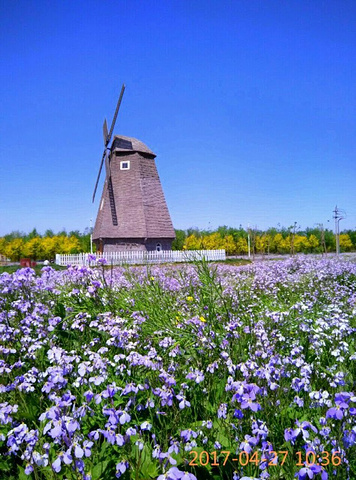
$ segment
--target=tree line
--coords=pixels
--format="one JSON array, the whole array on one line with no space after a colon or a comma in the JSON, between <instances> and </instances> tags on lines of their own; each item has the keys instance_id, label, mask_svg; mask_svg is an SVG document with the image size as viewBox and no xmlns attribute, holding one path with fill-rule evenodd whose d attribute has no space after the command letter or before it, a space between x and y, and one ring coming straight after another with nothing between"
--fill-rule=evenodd
<instances>
[{"instance_id":1,"label":"tree line","mask_svg":"<svg viewBox=\"0 0 356 480\"><path fill-rule=\"evenodd\" d=\"M325 229L321 226L317 228L308 228L304 231L299 230L294 225L288 228L270 228L266 230L261 230L256 227L247 229L222 226L213 231L191 228L187 230L176 230L176 238L173 243L173 248L178 250L185 249L195 250L204 249L214 249L225 248L228 255L242 255L247 254L249 250L251 255L258 254L267 254L322 253L335 252L336 244L336 237L332 230ZM344 230L339 237L340 252L356 251L356 230Z\"/></svg>"},{"instance_id":2,"label":"tree line","mask_svg":"<svg viewBox=\"0 0 356 480\"><path fill-rule=\"evenodd\" d=\"M68 233L64 230L55 234L52 230L47 230L44 235L40 235L35 228L30 233L26 234L22 232L16 231L10 233L0 238L0 254L13 261L18 261L22 258L30 258L34 260L53 260L56 253L67 254L85 252L90 252L90 231L88 228L82 233L78 231L71 231Z\"/></svg>"},{"instance_id":3,"label":"tree line","mask_svg":"<svg viewBox=\"0 0 356 480\"><path fill-rule=\"evenodd\" d=\"M256 228L246 229L221 226L214 230L202 230L198 228L190 228L186 230L175 229L176 237L171 247L175 250L184 250L217 249L224 248L228 255L245 255L250 250L251 255L258 254L315 253L334 252L336 243L335 235L331 229L315 228L309 228L304 231L297 230L295 225L288 228L271 228L265 231ZM74 231L67 232L64 230L58 233L48 230L42 235L34 229L28 234L17 231L12 232L0 238L0 254L13 261L18 261L22 258L30 258L34 260L54 259L56 253L66 254L71 253L90 252L90 230L88 227L84 232ZM345 230L339 235L340 251L356 251L356 230Z\"/></svg>"}]
</instances>

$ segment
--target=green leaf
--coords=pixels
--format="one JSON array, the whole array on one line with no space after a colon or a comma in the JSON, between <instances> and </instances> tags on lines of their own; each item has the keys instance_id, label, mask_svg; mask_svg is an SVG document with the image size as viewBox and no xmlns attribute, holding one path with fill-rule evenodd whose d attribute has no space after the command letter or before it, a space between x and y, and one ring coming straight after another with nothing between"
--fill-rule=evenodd
<instances>
[{"instance_id":1,"label":"green leaf","mask_svg":"<svg viewBox=\"0 0 356 480\"><path fill-rule=\"evenodd\" d=\"M32 477L28 475L26 475L25 470L23 467L19 466L18 469L18 480L28 480Z\"/></svg>"},{"instance_id":2,"label":"green leaf","mask_svg":"<svg viewBox=\"0 0 356 480\"><path fill-rule=\"evenodd\" d=\"M157 478L157 477L159 473L156 464L151 461L152 462L145 462L144 466L143 464L140 473L142 480L152 479Z\"/></svg>"},{"instance_id":3,"label":"green leaf","mask_svg":"<svg viewBox=\"0 0 356 480\"><path fill-rule=\"evenodd\" d=\"M100 461L97 465L96 464L92 470L92 480L99 480L102 476L106 469L108 465L109 461L102 461L101 463Z\"/></svg>"}]
</instances>

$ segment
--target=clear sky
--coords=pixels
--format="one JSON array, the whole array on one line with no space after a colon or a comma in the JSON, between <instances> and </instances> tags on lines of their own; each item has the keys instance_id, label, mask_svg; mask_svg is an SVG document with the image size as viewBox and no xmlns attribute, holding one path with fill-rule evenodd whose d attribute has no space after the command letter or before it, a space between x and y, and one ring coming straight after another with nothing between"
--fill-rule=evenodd
<instances>
[{"instance_id":1,"label":"clear sky","mask_svg":"<svg viewBox=\"0 0 356 480\"><path fill-rule=\"evenodd\" d=\"M91 198L103 149L102 124L106 116L110 125L122 83L127 85L114 133L136 137L148 145L157 155L156 162L172 219L175 228L214 228L220 225L266 228L277 225L288 227L295 222L303 229L320 223L333 228L332 211L336 205L346 211L348 217L339 224L343 228L356 228L356 2L352 0L160 0L104 0L90 1L0 0L1 106L0 137L0 236L15 230L27 232L36 227L42 234L47 229L85 230L96 217L102 186L93 205Z\"/></svg>"}]
</instances>

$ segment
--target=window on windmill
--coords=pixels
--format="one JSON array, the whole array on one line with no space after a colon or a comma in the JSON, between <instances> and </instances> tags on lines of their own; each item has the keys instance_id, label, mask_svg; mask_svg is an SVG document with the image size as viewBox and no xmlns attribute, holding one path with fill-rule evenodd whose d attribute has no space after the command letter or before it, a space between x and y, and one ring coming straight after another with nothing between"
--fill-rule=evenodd
<instances>
[{"instance_id":1,"label":"window on windmill","mask_svg":"<svg viewBox=\"0 0 356 480\"><path fill-rule=\"evenodd\" d=\"M157 243L156 246L156 250L157 252L161 252L162 248L161 244L159 243Z\"/></svg>"},{"instance_id":2,"label":"window on windmill","mask_svg":"<svg viewBox=\"0 0 356 480\"><path fill-rule=\"evenodd\" d=\"M101 210L102 210L104 203L104 197L101 202L100 209Z\"/></svg>"},{"instance_id":3,"label":"window on windmill","mask_svg":"<svg viewBox=\"0 0 356 480\"><path fill-rule=\"evenodd\" d=\"M120 164L120 170L126 170L130 169L130 161L121 161Z\"/></svg>"}]
</instances>

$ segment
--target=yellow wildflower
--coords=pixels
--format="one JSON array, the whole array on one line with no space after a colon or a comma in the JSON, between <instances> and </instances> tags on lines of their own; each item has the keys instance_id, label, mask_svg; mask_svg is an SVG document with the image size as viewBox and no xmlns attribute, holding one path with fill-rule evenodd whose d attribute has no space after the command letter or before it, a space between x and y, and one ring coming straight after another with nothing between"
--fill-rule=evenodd
<instances>
[{"instance_id":1,"label":"yellow wildflower","mask_svg":"<svg viewBox=\"0 0 356 480\"><path fill-rule=\"evenodd\" d=\"M191 296L188 296L187 299L188 302L193 302L194 300L195 299Z\"/></svg>"},{"instance_id":2,"label":"yellow wildflower","mask_svg":"<svg viewBox=\"0 0 356 480\"><path fill-rule=\"evenodd\" d=\"M202 316L199 317L199 318L201 322L206 322L206 319Z\"/></svg>"}]
</instances>

